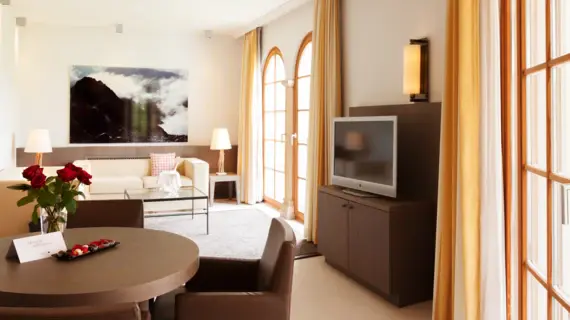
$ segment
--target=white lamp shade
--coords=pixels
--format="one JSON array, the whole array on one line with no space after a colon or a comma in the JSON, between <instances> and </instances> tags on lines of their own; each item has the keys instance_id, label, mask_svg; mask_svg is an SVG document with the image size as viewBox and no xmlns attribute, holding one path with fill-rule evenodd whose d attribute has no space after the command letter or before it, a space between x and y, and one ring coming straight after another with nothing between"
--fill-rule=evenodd
<instances>
[{"instance_id":1,"label":"white lamp shade","mask_svg":"<svg viewBox=\"0 0 570 320\"><path fill-rule=\"evenodd\" d=\"M421 61L421 45L409 44L404 49L404 67L403 90L404 94L419 94L420 92Z\"/></svg>"},{"instance_id":2,"label":"white lamp shade","mask_svg":"<svg viewBox=\"0 0 570 320\"><path fill-rule=\"evenodd\" d=\"M51 139L50 141L49 131L44 129L35 129L30 132L28 138L24 152L29 153L52 153Z\"/></svg>"},{"instance_id":3,"label":"white lamp shade","mask_svg":"<svg viewBox=\"0 0 570 320\"><path fill-rule=\"evenodd\" d=\"M213 132L212 137L210 149L213 150L227 150L231 149L231 144L228 130L225 128L215 128Z\"/></svg>"}]
</instances>

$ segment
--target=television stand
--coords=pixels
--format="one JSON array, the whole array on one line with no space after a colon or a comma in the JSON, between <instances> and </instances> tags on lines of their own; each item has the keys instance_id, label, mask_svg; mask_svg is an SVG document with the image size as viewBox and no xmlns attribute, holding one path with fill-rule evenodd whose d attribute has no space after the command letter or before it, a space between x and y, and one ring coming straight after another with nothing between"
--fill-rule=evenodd
<instances>
[{"instance_id":1,"label":"television stand","mask_svg":"<svg viewBox=\"0 0 570 320\"><path fill-rule=\"evenodd\" d=\"M379 197L378 195L366 192L353 189L345 188L343 188L342 191L343 192L349 195L350 195L362 198L375 198Z\"/></svg>"},{"instance_id":2,"label":"television stand","mask_svg":"<svg viewBox=\"0 0 570 320\"><path fill-rule=\"evenodd\" d=\"M365 198L349 195L338 186L324 186L318 190L318 219L317 224L318 250L325 258L326 262L373 291L378 293L390 302L400 307L433 299L436 232L436 205L429 201L406 200L386 197Z\"/></svg>"}]
</instances>

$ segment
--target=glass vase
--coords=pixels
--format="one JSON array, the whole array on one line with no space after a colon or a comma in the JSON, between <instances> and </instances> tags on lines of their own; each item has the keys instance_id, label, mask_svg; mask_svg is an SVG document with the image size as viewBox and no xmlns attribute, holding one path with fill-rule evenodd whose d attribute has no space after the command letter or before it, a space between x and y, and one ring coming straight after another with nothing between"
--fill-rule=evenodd
<instances>
[{"instance_id":1,"label":"glass vase","mask_svg":"<svg viewBox=\"0 0 570 320\"><path fill-rule=\"evenodd\" d=\"M45 208L47 209L42 208L40 214L40 223L41 233L43 234L55 232L63 232L65 229L67 221L67 212L64 208L60 210L55 210L55 208Z\"/></svg>"}]
</instances>

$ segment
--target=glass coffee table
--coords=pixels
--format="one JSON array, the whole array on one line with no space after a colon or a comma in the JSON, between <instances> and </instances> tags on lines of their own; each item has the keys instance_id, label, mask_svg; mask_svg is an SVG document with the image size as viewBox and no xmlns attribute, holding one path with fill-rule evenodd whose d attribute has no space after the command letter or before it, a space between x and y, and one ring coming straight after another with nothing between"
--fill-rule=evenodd
<instances>
[{"instance_id":1,"label":"glass coffee table","mask_svg":"<svg viewBox=\"0 0 570 320\"><path fill-rule=\"evenodd\" d=\"M150 202L191 201L191 208L187 209L179 210L175 213L169 213L149 214L145 213L145 217L159 217L172 216L191 215L193 220L195 213L194 202L196 200L206 200L205 212L195 214L207 214L206 215L206 224L207 234L209 234L209 216L208 195L196 188L192 187L182 187L176 193L172 193L158 189L159 188L153 189L126 189L124 193L124 199L133 199L142 200L143 203Z\"/></svg>"}]
</instances>

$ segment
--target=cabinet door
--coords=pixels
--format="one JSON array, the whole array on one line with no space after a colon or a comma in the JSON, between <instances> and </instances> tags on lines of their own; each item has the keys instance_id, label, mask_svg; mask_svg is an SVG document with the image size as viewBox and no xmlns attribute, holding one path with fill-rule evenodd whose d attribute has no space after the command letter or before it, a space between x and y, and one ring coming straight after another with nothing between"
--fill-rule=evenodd
<instances>
[{"instance_id":1,"label":"cabinet door","mask_svg":"<svg viewBox=\"0 0 570 320\"><path fill-rule=\"evenodd\" d=\"M337 266L346 270L348 269L348 201L328 194L323 192L319 192L318 199L318 249L320 253L324 255L327 261Z\"/></svg>"},{"instance_id":2,"label":"cabinet door","mask_svg":"<svg viewBox=\"0 0 570 320\"><path fill-rule=\"evenodd\" d=\"M349 270L361 280L378 289L386 293L390 293L389 278L390 266L389 255L389 216L386 212L370 207L350 202L349 209Z\"/></svg>"}]
</instances>

